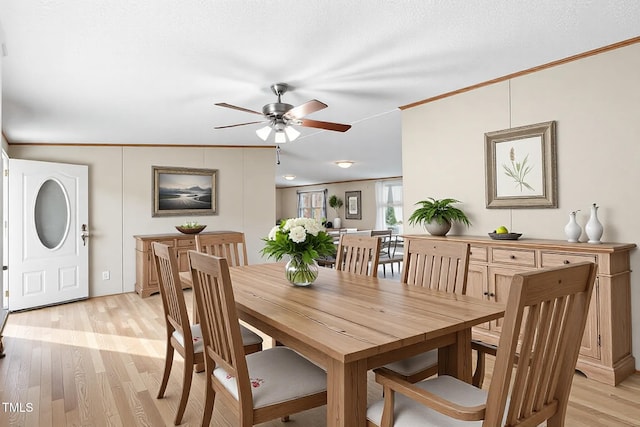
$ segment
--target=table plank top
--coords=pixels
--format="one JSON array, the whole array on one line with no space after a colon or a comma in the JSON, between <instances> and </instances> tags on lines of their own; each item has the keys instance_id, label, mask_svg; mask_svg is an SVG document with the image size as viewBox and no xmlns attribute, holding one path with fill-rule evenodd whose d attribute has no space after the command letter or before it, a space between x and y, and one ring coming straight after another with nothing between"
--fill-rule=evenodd
<instances>
[{"instance_id":1,"label":"table plank top","mask_svg":"<svg viewBox=\"0 0 640 427\"><path fill-rule=\"evenodd\" d=\"M295 287L289 284L284 275L284 263L272 263L230 268L236 303L241 314L248 315L303 342L334 359L343 362L350 362L363 359L410 345L423 342L482 323L502 317L504 313L504 305L471 297L440 292L402 284L396 281L353 274L321 267L317 280L310 287Z\"/></svg>"}]
</instances>

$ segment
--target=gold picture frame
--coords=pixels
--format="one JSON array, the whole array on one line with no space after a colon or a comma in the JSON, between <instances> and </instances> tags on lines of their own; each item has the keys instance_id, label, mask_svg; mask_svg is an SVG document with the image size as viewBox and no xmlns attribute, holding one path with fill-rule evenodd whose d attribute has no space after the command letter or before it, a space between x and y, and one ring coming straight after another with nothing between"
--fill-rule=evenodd
<instances>
[{"instance_id":1,"label":"gold picture frame","mask_svg":"<svg viewBox=\"0 0 640 427\"><path fill-rule=\"evenodd\" d=\"M152 217L167 216L192 216L213 215L217 214L217 169L202 169L171 167L152 166L153 198Z\"/></svg>"},{"instance_id":2,"label":"gold picture frame","mask_svg":"<svg viewBox=\"0 0 640 427\"><path fill-rule=\"evenodd\" d=\"M486 208L557 208L556 121L549 121L515 128L485 133Z\"/></svg>"}]
</instances>

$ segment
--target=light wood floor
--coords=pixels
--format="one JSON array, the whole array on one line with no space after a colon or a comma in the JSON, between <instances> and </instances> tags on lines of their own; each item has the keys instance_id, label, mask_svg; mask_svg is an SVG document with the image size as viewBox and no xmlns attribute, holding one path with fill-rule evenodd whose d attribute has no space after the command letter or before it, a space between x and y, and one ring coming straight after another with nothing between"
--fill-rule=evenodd
<instances>
[{"instance_id":1,"label":"light wood floor","mask_svg":"<svg viewBox=\"0 0 640 427\"><path fill-rule=\"evenodd\" d=\"M163 340L164 325L161 319L161 304L158 294L142 300L137 294L132 293L100 298L10 315L5 331L6 358L0 360L0 426L157 426L172 425L181 385L182 359L177 355L165 399L155 399L162 373L165 344ZM616 387L603 385L576 374L572 390L566 426L640 426L640 374L635 374ZM183 423L190 426L200 425L204 391L204 374L194 374L194 380ZM261 426L320 427L325 425L325 407L293 415L290 423L283 425L278 419ZM217 405L211 425L226 427L234 426L222 405ZM380 398L382 391L369 376L369 400ZM490 382L491 364L489 360L489 372L485 385ZM191 292L186 291L190 306Z\"/></svg>"}]
</instances>

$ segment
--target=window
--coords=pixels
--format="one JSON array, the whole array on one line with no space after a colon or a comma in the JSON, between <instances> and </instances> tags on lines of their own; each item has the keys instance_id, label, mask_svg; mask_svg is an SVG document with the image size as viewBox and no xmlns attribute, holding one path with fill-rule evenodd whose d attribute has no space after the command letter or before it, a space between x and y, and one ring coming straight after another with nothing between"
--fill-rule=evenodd
<instances>
[{"instance_id":1,"label":"window","mask_svg":"<svg viewBox=\"0 0 640 427\"><path fill-rule=\"evenodd\" d=\"M376 229L392 229L394 233L402 234L403 205L402 194L403 193L402 180L390 180L388 181L378 181L375 186L376 194Z\"/></svg>"},{"instance_id":2,"label":"window","mask_svg":"<svg viewBox=\"0 0 640 427\"><path fill-rule=\"evenodd\" d=\"M326 196L327 190L322 190L318 191L312 191L298 192L298 216L306 218L314 218L320 221L326 218Z\"/></svg>"}]
</instances>

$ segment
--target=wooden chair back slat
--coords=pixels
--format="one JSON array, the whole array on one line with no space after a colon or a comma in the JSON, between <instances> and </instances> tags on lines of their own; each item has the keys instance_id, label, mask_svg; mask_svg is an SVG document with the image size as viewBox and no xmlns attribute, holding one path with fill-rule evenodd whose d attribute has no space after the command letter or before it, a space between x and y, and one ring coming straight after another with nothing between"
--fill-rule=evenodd
<instances>
[{"instance_id":1,"label":"wooden chair back slat","mask_svg":"<svg viewBox=\"0 0 640 427\"><path fill-rule=\"evenodd\" d=\"M224 257L228 260L228 264L233 267L237 266L248 265L245 237L244 233L236 232L231 233L195 235L196 251L220 257Z\"/></svg>"},{"instance_id":2,"label":"wooden chair back slat","mask_svg":"<svg viewBox=\"0 0 640 427\"><path fill-rule=\"evenodd\" d=\"M452 293L465 294L467 278L470 247L467 243L437 241L424 239L410 239L406 248L405 259L401 280L404 283Z\"/></svg>"},{"instance_id":3,"label":"wooden chair back slat","mask_svg":"<svg viewBox=\"0 0 640 427\"><path fill-rule=\"evenodd\" d=\"M549 418L553 425L564 418L572 380L588 312L588 308L595 280L596 266L592 263L581 263L565 267L515 275L512 281L503 328L498 347L494 371L489 389L484 425L501 425L503 414L507 410L506 425L515 425L526 421L526 425L536 425ZM519 356L514 368L513 363L520 337Z\"/></svg>"},{"instance_id":4,"label":"wooden chair back slat","mask_svg":"<svg viewBox=\"0 0 640 427\"><path fill-rule=\"evenodd\" d=\"M380 238L368 236L351 234L347 233L340 236L340 240L337 251L336 260L336 269L362 275L367 275L373 277L377 277L378 266L380 250Z\"/></svg>"}]
</instances>

